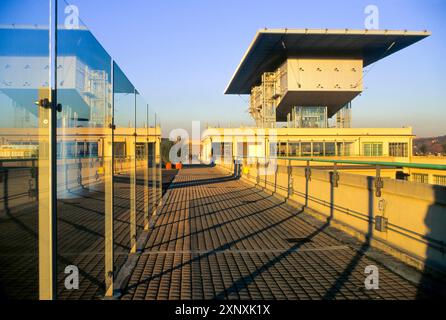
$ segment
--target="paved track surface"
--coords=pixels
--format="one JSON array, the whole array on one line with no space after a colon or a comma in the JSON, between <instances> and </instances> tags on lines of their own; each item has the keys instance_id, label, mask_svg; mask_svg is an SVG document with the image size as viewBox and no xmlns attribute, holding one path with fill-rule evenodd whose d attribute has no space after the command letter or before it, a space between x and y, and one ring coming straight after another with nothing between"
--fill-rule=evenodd
<instances>
[{"instance_id":1,"label":"paved track surface","mask_svg":"<svg viewBox=\"0 0 446 320\"><path fill-rule=\"evenodd\" d=\"M415 285L388 269L379 262L363 254L368 248L366 244L349 245L333 236L333 232L338 232L327 224L312 222L308 215L253 187L235 179L217 168L199 167L182 169L166 192L162 209L154 221L154 225L121 299L321 299L410 299L433 297L432 293ZM364 269L370 265L376 265L379 269L379 290L366 290L364 284L366 276Z\"/></svg>"}]
</instances>

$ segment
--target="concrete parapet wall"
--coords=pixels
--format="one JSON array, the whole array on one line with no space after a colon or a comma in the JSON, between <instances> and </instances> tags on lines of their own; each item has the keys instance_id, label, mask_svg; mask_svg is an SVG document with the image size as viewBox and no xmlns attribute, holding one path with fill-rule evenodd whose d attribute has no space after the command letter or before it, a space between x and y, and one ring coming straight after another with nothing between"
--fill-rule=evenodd
<instances>
[{"instance_id":1,"label":"concrete parapet wall","mask_svg":"<svg viewBox=\"0 0 446 320\"><path fill-rule=\"evenodd\" d=\"M383 178L383 185L380 198L376 194L375 177L342 172L338 172L338 186L333 180L331 171L312 168L307 182L305 167L288 167L284 165L278 165L276 169L266 174L263 166L255 164L246 164L242 173L242 179L258 186L286 200L291 204L299 207L306 206L308 212L323 220L329 220L333 226L341 229L373 246L377 247L407 263L421 270L442 275L446 275L446 187ZM388 226L385 231L377 231L376 226L379 217L387 218ZM218 165L228 170L233 170L233 164Z\"/></svg>"}]
</instances>

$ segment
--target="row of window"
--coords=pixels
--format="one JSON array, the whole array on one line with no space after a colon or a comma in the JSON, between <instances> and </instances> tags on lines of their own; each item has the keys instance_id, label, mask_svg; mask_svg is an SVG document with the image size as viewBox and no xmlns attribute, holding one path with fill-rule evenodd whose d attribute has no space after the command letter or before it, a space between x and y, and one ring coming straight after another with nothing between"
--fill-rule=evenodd
<instances>
[{"instance_id":1,"label":"row of window","mask_svg":"<svg viewBox=\"0 0 446 320\"><path fill-rule=\"evenodd\" d=\"M279 142L270 144L270 155L275 155L283 157L287 156L292 157L315 157L346 156L354 156L354 142L297 142L291 141L289 142ZM382 142L366 142L362 144L362 155L370 157L379 157L384 155ZM408 143L389 143L389 156L396 157L408 157ZM213 155L217 156L225 154L228 155L232 155L232 143L213 143L212 145ZM237 154L239 155L246 154L248 150L242 151L243 148L250 149L242 143L239 142ZM246 145L250 145L253 143L249 143Z\"/></svg>"},{"instance_id":2,"label":"row of window","mask_svg":"<svg viewBox=\"0 0 446 320\"><path fill-rule=\"evenodd\" d=\"M368 143L363 143L363 155L365 156L376 157L383 156L383 143L381 142L366 142ZM408 143L389 143L389 156L394 157L408 157Z\"/></svg>"},{"instance_id":3,"label":"row of window","mask_svg":"<svg viewBox=\"0 0 446 320\"><path fill-rule=\"evenodd\" d=\"M418 173L414 173L411 175L413 183L414 182L425 183L429 183L429 178L428 174ZM446 186L446 175L433 175L433 184L437 185Z\"/></svg>"},{"instance_id":4,"label":"row of window","mask_svg":"<svg viewBox=\"0 0 446 320\"><path fill-rule=\"evenodd\" d=\"M69 142L58 143L57 148L57 156L59 159L64 158L95 158L99 156L99 142L73 142L71 141ZM125 142L114 142L114 156L117 158L125 158L127 155ZM136 151L135 149L137 159L144 159L146 152L146 143L136 143ZM149 157L154 157L154 143L148 143L148 148Z\"/></svg>"},{"instance_id":5,"label":"row of window","mask_svg":"<svg viewBox=\"0 0 446 320\"><path fill-rule=\"evenodd\" d=\"M296 156L309 157L316 156L314 157L328 156L348 156L352 154L354 143L352 142L289 142L287 147L287 142L281 142L277 143L272 143L270 147L271 147L270 152L271 155L276 154L279 156Z\"/></svg>"}]
</instances>

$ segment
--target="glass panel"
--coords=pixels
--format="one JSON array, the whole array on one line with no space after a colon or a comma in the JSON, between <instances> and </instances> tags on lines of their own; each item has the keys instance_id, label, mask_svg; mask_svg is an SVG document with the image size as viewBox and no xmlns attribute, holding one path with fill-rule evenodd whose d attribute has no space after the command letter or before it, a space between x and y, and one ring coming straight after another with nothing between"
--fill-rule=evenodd
<instances>
[{"instance_id":1,"label":"glass panel","mask_svg":"<svg viewBox=\"0 0 446 320\"><path fill-rule=\"evenodd\" d=\"M114 123L116 127L114 131L113 143L114 147L114 175L113 179L114 195L114 247L115 269L116 274L120 270L123 265L130 250L130 209L131 203L130 198L131 190L130 175L133 157L132 152L132 147L134 144L135 102L135 88L120 69L118 65L114 64L114 81L113 85L114 105Z\"/></svg>"},{"instance_id":2,"label":"glass panel","mask_svg":"<svg viewBox=\"0 0 446 320\"><path fill-rule=\"evenodd\" d=\"M335 147L335 143L327 142L325 144L325 156L335 156L336 152Z\"/></svg>"},{"instance_id":3,"label":"glass panel","mask_svg":"<svg viewBox=\"0 0 446 320\"><path fill-rule=\"evenodd\" d=\"M62 111L58 113L57 125L58 157L57 163L58 235L58 299L96 299L104 296L105 278L104 268L105 226L105 215L110 212L107 208L111 195L107 184L111 183L106 173L110 172L111 158L111 140L112 134L110 126L112 117L111 82L111 58L81 20L79 26L58 25L57 32L58 39L57 64L57 100L62 106ZM65 285L66 271L71 265L79 269L79 287L76 291ZM67 3L59 0L58 5L59 22L64 20Z\"/></svg>"},{"instance_id":4,"label":"glass panel","mask_svg":"<svg viewBox=\"0 0 446 320\"><path fill-rule=\"evenodd\" d=\"M323 143L321 142L314 142L313 145L313 156L323 156Z\"/></svg>"},{"instance_id":5,"label":"glass panel","mask_svg":"<svg viewBox=\"0 0 446 320\"><path fill-rule=\"evenodd\" d=\"M309 142L302 142L301 144L301 148L302 156L311 156L311 143Z\"/></svg>"},{"instance_id":6,"label":"glass panel","mask_svg":"<svg viewBox=\"0 0 446 320\"><path fill-rule=\"evenodd\" d=\"M278 156L279 144L276 142L270 142L270 146L269 155L271 157L276 157Z\"/></svg>"},{"instance_id":7,"label":"glass panel","mask_svg":"<svg viewBox=\"0 0 446 320\"><path fill-rule=\"evenodd\" d=\"M144 227L148 230L149 196L149 173L148 160L149 152L148 129L148 108L147 104L141 95L137 92L136 97L136 173L136 197L137 235L143 231Z\"/></svg>"},{"instance_id":8,"label":"glass panel","mask_svg":"<svg viewBox=\"0 0 446 320\"><path fill-rule=\"evenodd\" d=\"M0 105L2 112L0 119L0 300L9 299L39 299L39 293L39 277L39 260L38 256L39 234L39 214L41 223L48 214L49 191L47 182L43 183L43 178L47 177L49 165L48 143L49 133L49 109L38 106L38 101L50 98L49 83L50 66L49 57L49 15L48 0L29 0L25 1L3 0L1 4L0 18Z\"/></svg>"},{"instance_id":9,"label":"glass panel","mask_svg":"<svg viewBox=\"0 0 446 320\"><path fill-rule=\"evenodd\" d=\"M148 136L149 142L149 163L150 167L149 171L150 181L151 181L149 185L151 186L149 193L150 194L149 209L151 214L156 214L156 208L159 202L162 195L162 187L163 181L161 171L162 162L160 153L161 149L160 140L161 131L160 127L161 125L161 121L159 115L149 108L149 132Z\"/></svg>"},{"instance_id":10,"label":"glass panel","mask_svg":"<svg viewBox=\"0 0 446 320\"><path fill-rule=\"evenodd\" d=\"M289 156L299 156L299 145L301 144L297 143L291 143L290 141L289 146Z\"/></svg>"},{"instance_id":11,"label":"glass panel","mask_svg":"<svg viewBox=\"0 0 446 320\"><path fill-rule=\"evenodd\" d=\"M352 142L345 142L344 145L344 154L345 156L349 156L354 155L355 151L354 153L354 143Z\"/></svg>"},{"instance_id":12,"label":"glass panel","mask_svg":"<svg viewBox=\"0 0 446 320\"><path fill-rule=\"evenodd\" d=\"M279 156L283 157L286 156L287 156L287 144L282 142L280 142L279 144L278 153L279 151Z\"/></svg>"},{"instance_id":13,"label":"glass panel","mask_svg":"<svg viewBox=\"0 0 446 320\"><path fill-rule=\"evenodd\" d=\"M221 162L224 155L224 144L220 142L213 142L212 145L212 153L214 161Z\"/></svg>"},{"instance_id":14,"label":"glass panel","mask_svg":"<svg viewBox=\"0 0 446 320\"><path fill-rule=\"evenodd\" d=\"M366 143L363 145L364 151L364 156L372 156L372 145L370 143Z\"/></svg>"}]
</instances>

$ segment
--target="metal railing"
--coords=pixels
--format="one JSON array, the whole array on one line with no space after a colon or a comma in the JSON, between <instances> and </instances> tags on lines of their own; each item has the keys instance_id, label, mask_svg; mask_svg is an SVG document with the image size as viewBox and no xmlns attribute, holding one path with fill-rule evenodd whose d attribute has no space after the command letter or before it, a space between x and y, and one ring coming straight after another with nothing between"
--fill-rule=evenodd
<instances>
[{"instance_id":1,"label":"metal railing","mask_svg":"<svg viewBox=\"0 0 446 320\"><path fill-rule=\"evenodd\" d=\"M442 170L446 170L446 165L436 164L413 163L399 162L374 161L352 160L327 159L311 158L305 158L283 157L278 157L273 159L284 160L300 161L309 162L330 163L335 164L343 164L366 165L388 167L402 167L419 169Z\"/></svg>"}]
</instances>

